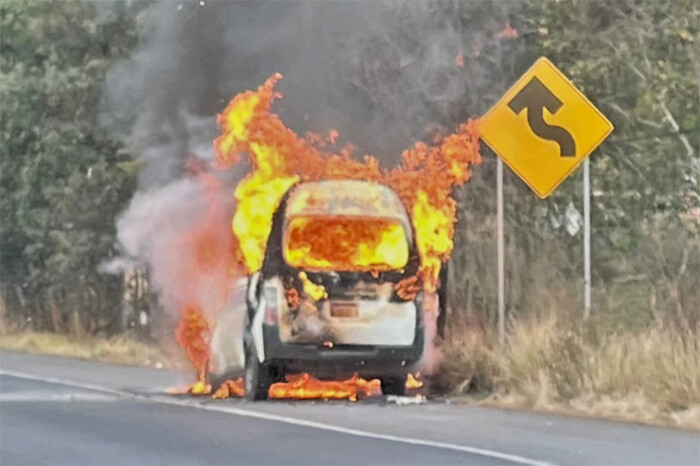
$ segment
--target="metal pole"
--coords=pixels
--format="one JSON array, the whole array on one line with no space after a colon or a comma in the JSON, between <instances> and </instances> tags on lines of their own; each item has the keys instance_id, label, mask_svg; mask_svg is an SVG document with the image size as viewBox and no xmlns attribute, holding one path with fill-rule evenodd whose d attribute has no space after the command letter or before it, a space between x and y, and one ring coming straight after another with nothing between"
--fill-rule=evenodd
<instances>
[{"instance_id":1,"label":"metal pole","mask_svg":"<svg viewBox=\"0 0 700 466\"><path fill-rule=\"evenodd\" d=\"M584 227L584 319L590 318L591 304L591 255L590 216L590 161L588 157L584 160L583 183Z\"/></svg>"},{"instance_id":2,"label":"metal pole","mask_svg":"<svg viewBox=\"0 0 700 466\"><path fill-rule=\"evenodd\" d=\"M498 277L498 335L499 347L503 350L505 343L505 305L504 282L504 219L503 196L503 162L500 157L497 157L497 243Z\"/></svg>"}]
</instances>

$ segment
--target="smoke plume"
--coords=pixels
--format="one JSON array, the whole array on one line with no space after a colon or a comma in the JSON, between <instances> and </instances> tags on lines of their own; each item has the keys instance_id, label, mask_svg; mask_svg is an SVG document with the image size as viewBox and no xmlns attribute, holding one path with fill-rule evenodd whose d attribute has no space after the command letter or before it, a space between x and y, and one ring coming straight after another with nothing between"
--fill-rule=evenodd
<instances>
[{"instance_id":1,"label":"smoke plume","mask_svg":"<svg viewBox=\"0 0 700 466\"><path fill-rule=\"evenodd\" d=\"M214 174L208 165L214 158L211 142L218 133L215 116L236 93L255 88L276 71L285 75L279 89L285 96L275 109L290 127L301 134L310 131L326 134L332 127L358 148L357 153L373 153L388 167L416 140L435 134L431 124L436 112L453 113L454 123L465 122L473 107L470 91L477 91L473 78L478 78L478 69L457 67L454 57L475 52L480 39L451 20L450 9L461 8L456 4L397 2L275 2L210 2L203 0L182 2L126 3L138 15L139 43L132 56L117 63L107 75L102 123L125 141L141 162L139 191L117 223L119 240L127 257L147 265L162 304L171 316L192 301L204 307L203 299L229 279L225 265L216 264L193 279L193 252L180 244L204 218L221 220L212 234L227 238L233 206L233 189L243 173ZM215 194L208 190L201 177L217 179ZM188 160L199 160L199 170L188 170Z\"/></svg>"}]
</instances>

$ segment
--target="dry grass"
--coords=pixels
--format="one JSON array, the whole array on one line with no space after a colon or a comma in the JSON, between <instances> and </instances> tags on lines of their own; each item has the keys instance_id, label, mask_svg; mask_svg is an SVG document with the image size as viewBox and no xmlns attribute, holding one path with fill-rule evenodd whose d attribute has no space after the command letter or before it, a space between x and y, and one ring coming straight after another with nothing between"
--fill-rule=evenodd
<instances>
[{"instance_id":1,"label":"dry grass","mask_svg":"<svg viewBox=\"0 0 700 466\"><path fill-rule=\"evenodd\" d=\"M576 329L551 315L510 325L506 347L500 354L493 335L463 328L452 335L446 346L441 382L455 392L485 397L482 403L541 410L575 413L599 417L607 417L648 423L700 429L700 345L697 334L683 335L676 331L654 328L635 333L617 333L601 336L592 328Z\"/></svg>"},{"instance_id":2,"label":"dry grass","mask_svg":"<svg viewBox=\"0 0 700 466\"><path fill-rule=\"evenodd\" d=\"M119 336L104 338L86 336L82 337L46 332L30 332L4 333L0 336L0 349L14 350L36 354L43 354L96 360L113 363L159 367L173 367L176 359L170 352L164 351L154 344L147 343L128 336Z\"/></svg>"}]
</instances>

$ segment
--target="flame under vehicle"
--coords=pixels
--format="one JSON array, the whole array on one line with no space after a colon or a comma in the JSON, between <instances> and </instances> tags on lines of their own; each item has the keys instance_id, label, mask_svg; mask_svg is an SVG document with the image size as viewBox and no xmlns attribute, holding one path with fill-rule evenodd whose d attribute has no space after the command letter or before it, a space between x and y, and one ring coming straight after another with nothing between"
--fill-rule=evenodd
<instances>
[{"instance_id":1,"label":"flame under vehicle","mask_svg":"<svg viewBox=\"0 0 700 466\"><path fill-rule=\"evenodd\" d=\"M248 277L245 308L241 332L226 331L221 318L212 339L212 352L215 368L222 374L237 366L244 368L245 396L252 400L266 399L270 385L283 379L286 373L309 372L320 378L345 377L355 373L364 378L379 378L384 394L404 394L407 373L411 365L419 360L424 350L425 333L422 291L402 292L400 283L417 276L420 264L413 227L406 209L395 192L385 185L362 181L330 180L296 183L285 194L274 215L261 270Z\"/></svg>"}]
</instances>

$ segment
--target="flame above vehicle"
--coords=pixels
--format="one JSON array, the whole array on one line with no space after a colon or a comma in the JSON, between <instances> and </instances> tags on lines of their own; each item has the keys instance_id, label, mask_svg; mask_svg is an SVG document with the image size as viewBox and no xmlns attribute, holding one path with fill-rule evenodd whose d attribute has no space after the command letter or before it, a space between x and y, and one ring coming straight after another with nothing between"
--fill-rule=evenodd
<instances>
[{"instance_id":1,"label":"flame above vehicle","mask_svg":"<svg viewBox=\"0 0 700 466\"><path fill-rule=\"evenodd\" d=\"M400 164L393 169L381 168L377 158L366 154L361 160L354 158L350 144L332 151L338 137L337 131L331 129L326 137L308 133L304 139L287 127L271 109L274 100L281 97L274 87L283 76L275 74L255 91L246 91L234 97L217 120L223 133L213 141L217 157L216 168L223 170L239 164L241 154L246 154L253 169L235 188L236 209L231 222L232 237L223 241L211 233L221 212L211 212L206 223L189 238L197 262L192 273L225 263L233 281L236 276L253 273L261 268L274 213L288 189L300 181L334 180L340 184L349 180L359 180L389 186L399 197L410 218L412 229L390 218L344 216L323 220L300 216L290 225L288 238L292 239L285 252L287 261L314 269L335 268L376 272L403 267L407 261L406 238L415 241L420 257L419 273L402 281L397 287L397 294L408 300L422 289L431 293L436 291L441 266L453 250L453 237L456 220L456 202L451 196L452 189L469 180L471 165L481 161L475 121L471 120L459 126L456 132L437 140L431 145L420 142L403 152ZM222 398L243 393L242 380L228 380L218 387L212 387L206 382L211 358L208 345L215 316L231 290L223 289L219 305L204 307L194 300L183 307L181 321L175 336L197 371L197 383L176 391ZM375 391L377 382L353 378L348 381L321 382L305 374L273 386L270 397L356 398ZM308 280L302 279L305 292L322 297L326 291ZM205 173L198 173L210 193L221 188L215 179ZM313 210L314 197L298 198L299 211ZM349 191L347 199L365 202L367 197ZM412 388L422 383L412 378L408 382ZM349 254L343 244L354 244ZM287 300L298 300L298 296L287 296Z\"/></svg>"},{"instance_id":2,"label":"flame above vehicle","mask_svg":"<svg viewBox=\"0 0 700 466\"><path fill-rule=\"evenodd\" d=\"M435 291L442 262L448 258L453 248L453 236L456 219L456 203L451 196L452 188L467 181L470 175L470 165L481 161L475 123L471 120L460 126L456 132L442 139L433 147L419 142L403 153L400 165L392 169L382 169L374 156L365 155L362 161L352 158L352 146L345 146L335 153L328 151L329 142L337 137L337 132L332 132L327 140L316 135L299 136L286 126L271 109L273 100L282 96L274 89L282 75L276 73L255 91L247 91L236 96L218 118L223 133L214 142L220 168L227 168L239 162L241 154L247 154L253 169L235 189L237 206L231 226L237 241L237 257L249 274L258 270L262 265L267 239L270 233L272 216L287 190L297 181L328 180L364 180L386 184L396 191L411 217L421 261L420 276L424 288L429 291ZM349 231L359 233L359 229L349 221L343 226ZM376 250L368 245L365 249L369 255ZM371 263L363 258L357 264Z\"/></svg>"}]
</instances>

